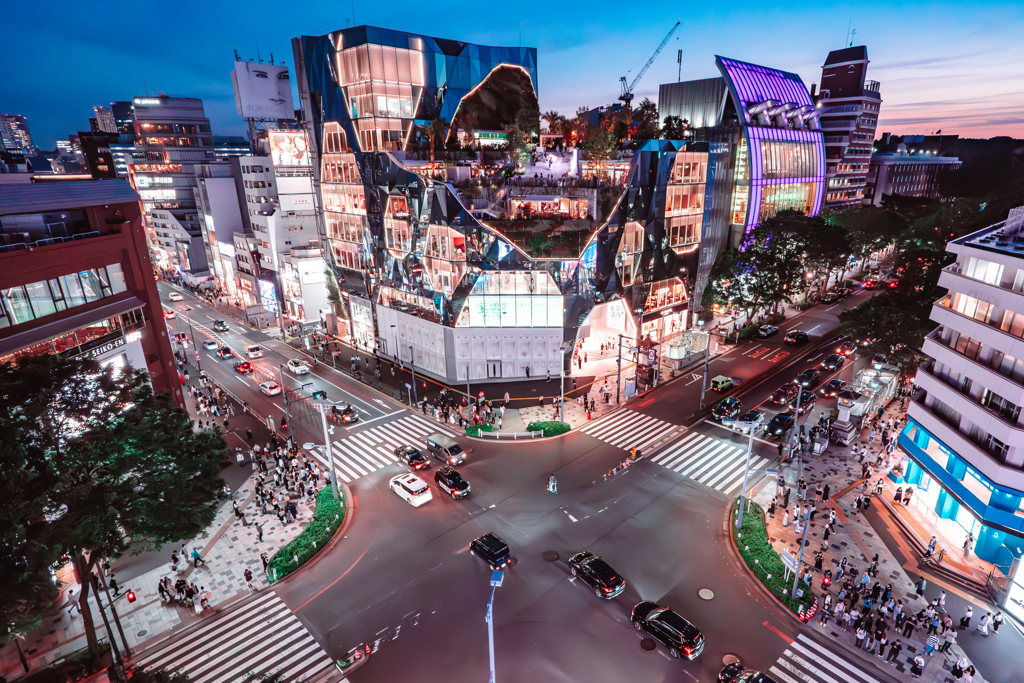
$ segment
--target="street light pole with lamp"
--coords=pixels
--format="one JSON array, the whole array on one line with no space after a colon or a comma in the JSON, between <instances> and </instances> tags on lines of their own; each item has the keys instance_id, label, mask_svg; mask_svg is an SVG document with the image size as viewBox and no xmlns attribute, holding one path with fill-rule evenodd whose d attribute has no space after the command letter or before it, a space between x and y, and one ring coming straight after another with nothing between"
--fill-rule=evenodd
<instances>
[{"instance_id":1,"label":"street light pole with lamp","mask_svg":"<svg viewBox=\"0 0 1024 683\"><path fill-rule=\"evenodd\" d=\"M189 331L190 333L189 338L191 339L195 349L195 353L197 368L202 371L201 365L200 354L198 346L195 342L195 337L192 329L190 316L185 316L189 326ZM186 313L191 312L193 309L190 307L186 306Z\"/></svg>"},{"instance_id":2,"label":"street light pole with lamp","mask_svg":"<svg viewBox=\"0 0 1024 683\"><path fill-rule=\"evenodd\" d=\"M340 500L336 472L327 421L327 412L336 404L320 403L312 404L321 415L322 426L324 441L324 449L328 462L332 492L335 500ZM303 444L303 448L311 451L315 449L315 444L311 443L312 442Z\"/></svg>"}]
</instances>

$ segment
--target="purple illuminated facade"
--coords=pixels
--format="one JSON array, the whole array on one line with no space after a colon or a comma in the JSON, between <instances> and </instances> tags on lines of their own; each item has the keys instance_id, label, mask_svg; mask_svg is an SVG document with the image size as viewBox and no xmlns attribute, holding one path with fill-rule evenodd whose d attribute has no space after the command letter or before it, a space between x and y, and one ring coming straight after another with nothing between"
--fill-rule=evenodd
<instances>
[{"instance_id":1,"label":"purple illuminated facade","mask_svg":"<svg viewBox=\"0 0 1024 683\"><path fill-rule=\"evenodd\" d=\"M787 209L799 210L808 215L817 215L822 209L825 184L825 152L823 135L819 128L816 109L799 75L717 56L716 62L726 84L742 133L735 159L731 222L737 232L743 233L763 220Z\"/></svg>"}]
</instances>

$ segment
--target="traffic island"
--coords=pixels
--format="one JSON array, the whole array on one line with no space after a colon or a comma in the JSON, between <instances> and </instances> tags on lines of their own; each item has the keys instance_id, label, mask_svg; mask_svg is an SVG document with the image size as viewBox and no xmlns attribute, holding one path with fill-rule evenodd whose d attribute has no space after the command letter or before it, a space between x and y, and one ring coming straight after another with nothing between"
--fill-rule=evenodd
<instances>
[{"instance_id":1,"label":"traffic island","mask_svg":"<svg viewBox=\"0 0 1024 683\"><path fill-rule=\"evenodd\" d=\"M340 499L334 500L331 486L326 486L316 495L316 505L312 519L303 531L296 538L276 552L269 562L268 575L272 581L279 581L303 565L325 547L344 522L348 508L344 491L339 488Z\"/></svg>"},{"instance_id":2,"label":"traffic island","mask_svg":"<svg viewBox=\"0 0 1024 683\"><path fill-rule=\"evenodd\" d=\"M782 560L769 541L764 509L752 501L743 513L742 526L737 529L736 524L741 498L737 498L731 507L730 522L730 536L734 547L754 576L773 597L801 621L807 621L814 616L817 609L817 601L809 588L801 582L798 588L803 590L795 599L790 594L793 583L793 572L787 570Z\"/></svg>"},{"instance_id":3,"label":"traffic island","mask_svg":"<svg viewBox=\"0 0 1024 683\"><path fill-rule=\"evenodd\" d=\"M571 429L571 425L565 422L553 421L538 421L530 423L527 427L527 431L534 432L543 432L543 437L553 437L567 432Z\"/></svg>"}]
</instances>

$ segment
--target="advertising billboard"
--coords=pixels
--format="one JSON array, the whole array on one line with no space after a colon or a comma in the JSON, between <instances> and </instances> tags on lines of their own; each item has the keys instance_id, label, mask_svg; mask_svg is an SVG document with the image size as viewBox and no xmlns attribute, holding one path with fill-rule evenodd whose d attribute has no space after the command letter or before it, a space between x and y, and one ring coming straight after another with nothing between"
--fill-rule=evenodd
<instances>
[{"instance_id":1,"label":"advertising billboard","mask_svg":"<svg viewBox=\"0 0 1024 683\"><path fill-rule=\"evenodd\" d=\"M273 166L278 167L311 166L311 157L304 131L284 130L272 130L267 132Z\"/></svg>"},{"instance_id":2,"label":"advertising billboard","mask_svg":"<svg viewBox=\"0 0 1024 683\"><path fill-rule=\"evenodd\" d=\"M239 115L246 118L265 119L295 119L290 79L286 65L271 65L238 61L232 74L237 110Z\"/></svg>"}]
</instances>

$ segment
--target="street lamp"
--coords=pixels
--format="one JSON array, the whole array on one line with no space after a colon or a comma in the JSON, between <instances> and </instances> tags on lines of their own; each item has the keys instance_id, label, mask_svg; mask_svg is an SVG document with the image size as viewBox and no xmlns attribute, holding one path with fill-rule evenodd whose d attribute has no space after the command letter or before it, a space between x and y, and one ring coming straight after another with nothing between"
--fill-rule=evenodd
<instances>
[{"instance_id":1,"label":"street lamp","mask_svg":"<svg viewBox=\"0 0 1024 683\"><path fill-rule=\"evenodd\" d=\"M279 364L279 379L282 391L285 413L289 425L293 424L290 414L287 393L287 389L284 382L283 364Z\"/></svg>"},{"instance_id":2,"label":"street lamp","mask_svg":"<svg viewBox=\"0 0 1024 683\"><path fill-rule=\"evenodd\" d=\"M327 422L327 411L331 409L335 404L323 403L313 403L314 408L320 412L321 416L322 426L324 441L324 448L328 461L332 491L335 500L339 500L340 498L336 477L336 473ZM315 444L311 443L312 442L303 444L303 448L311 451L315 449Z\"/></svg>"},{"instance_id":3,"label":"street lamp","mask_svg":"<svg viewBox=\"0 0 1024 683\"><path fill-rule=\"evenodd\" d=\"M198 347L195 342L195 337L192 329L190 317L186 316L186 320L188 321L190 335L189 336L193 343L195 348L195 355L197 363L197 368L202 371L201 365L200 354ZM194 309L186 306L186 312L190 312Z\"/></svg>"},{"instance_id":4,"label":"street lamp","mask_svg":"<svg viewBox=\"0 0 1024 683\"><path fill-rule=\"evenodd\" d=\"M493 627L493 602L496 588L501 586L503 579L503 571L499 570L494 570L490 582L492 588L492 592L488 602L485 620L488 626L489 655L490 671L489 683L495 683L496 680L495 667Z\"/></svg>"},{"instance_id":5,"label":"street lamp","mask_svg":"<svg viewBox=\"0 0 1024 683\"><path fill-rule=\"evenodd\" d=\"M703 327L704 321L698 319L697 324L701 327L700 331L706 335L706 344L704 364L704 369L702 382L700 403L699 408L703 409L705 402L705 397L707 385L709 368L709 362L711 335L710 330L704 330Z\"/></svg>"},{"instance_id":6,"label":"street lamp","mask_svg":"<svg viewBox=\"0 0 1024 683\"><path fill-rule=\"evenodd\" d=\"M569 346L567 347L564 343L560 346L560 407L560 422L564 422L564 381L565 377L564 372L564 355L567 350L573 347Z\"/></svg>"}]
</instances>

